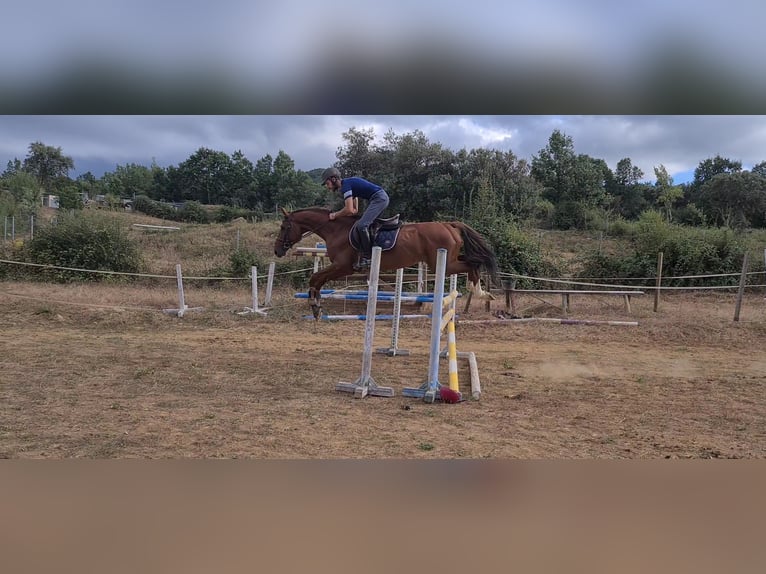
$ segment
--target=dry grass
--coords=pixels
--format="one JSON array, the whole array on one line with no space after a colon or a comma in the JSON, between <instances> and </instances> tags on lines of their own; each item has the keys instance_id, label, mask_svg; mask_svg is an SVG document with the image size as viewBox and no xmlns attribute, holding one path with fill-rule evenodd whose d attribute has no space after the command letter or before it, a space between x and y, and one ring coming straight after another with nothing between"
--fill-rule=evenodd
<instances>
[{"instance_id":1,"label":"dry grass","mask_svg":"<svg viewBox=\"0 0 766 574\"><path fill-rule=\"evenodd\" d=\"M373 376L378 384L394 387L397 397L357 399L334 390L335 383L359 378L364 325L360 321L316 324L302 319L308 308L285 288L275 295L278 307L266 317L236 314L250 303L247 286L189 287L188 304L205 308L178 318L160 311L175 304L174 288L115 285L59 285L3 283L0 298L4 310L0 348L0 456L11 458L621 458L763 458L766 454L766 401L764 394L766 311L762 295L750 295L743 305L742 322L733 323L733 294L671 295L663 299L660 313L653 313L651 297L635 300L632 316L624 315L620 300L572 299L573 318L637 320L639 327L569 326L554 324L471 324L467 320L491 318L481 307L462 314L457 348L476 352L483 389L482 399L454 405L430 404L401 397L402 387L419 385L426 380L429 324L422 320L403 324L399 346L412 352L408 357L373 356ZM390 346L390 325L376 325L374 347ZM469 396L467 365L460 364L461 389ZM540 315L561 316L555 305L542 306Z\"/></svg>"},{"instance_id":2,"label":"dry grass","mask_svg":"<svg viewBox=\"0 0 766 574\"><path fill-rule=\"evenodd\" d=\"M230 264L229 257L237 248L254 251L265 256L273 252L273 245L279 226L277 222L262 222L256 225L242 221L224 224L211 224L205 225L176 223L170 224L181 228L177 231L164 231L131 227L130 235L136 240L145 256L146 272L156 274L175 274L175 265L180 263L186 274L197 276L222 275L221 270L228 268ZM160 221L140 216L141 223L146 222L155 225L168 225Z\"/></svg>"}]
</instances>

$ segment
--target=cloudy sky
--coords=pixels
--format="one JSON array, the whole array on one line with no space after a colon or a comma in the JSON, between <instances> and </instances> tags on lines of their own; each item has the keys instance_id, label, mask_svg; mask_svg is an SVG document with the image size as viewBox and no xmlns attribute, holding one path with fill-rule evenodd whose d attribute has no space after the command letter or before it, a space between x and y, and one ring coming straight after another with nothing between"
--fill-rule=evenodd
<instances>
[{"instance_id":1,"label":"cloudy sky","mask_svg":"<svg viewBox=\"0 0 766 574\"><path fill-rule=\"evenodd\" d=\"M688 181L701 161L718 155L741 162L746 170L766 159L766 116L483 116L345 115L149 116L114 115L110 116L40 116L0 115L0 169L15 158L23 160L31 143L40 141L47 145L61 148L63 153L73 158L75 165L72 177L89 170L98 176L118 166L133 163L149 166L154 161L164 167L181 163L202 146L231 154L240 149L253 163L269 153L273 158L281 149L291 156L297 168L305 171L331 165L336 159L336 151L343 143L342 134L351 128L372 129L379 138L390 129L400 135L420 129L430 141L452 150L483 148L511 151L518 157L530 160L545 147L552 132L557 128L573 139L575 152L602 159L614 170L619 160L627 157L644 172L645 180L654 181L654 168L663 164L678 183Z\"/></svg>"}]
</instances>

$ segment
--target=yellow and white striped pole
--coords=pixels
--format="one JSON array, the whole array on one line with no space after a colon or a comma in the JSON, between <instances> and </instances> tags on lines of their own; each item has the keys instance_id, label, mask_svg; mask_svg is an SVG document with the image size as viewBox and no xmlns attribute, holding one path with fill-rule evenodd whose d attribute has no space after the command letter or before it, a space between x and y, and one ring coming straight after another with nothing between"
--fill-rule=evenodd
<instances>
[{"instance_id":1,"label":"yellow and white striped pole","mask_svg":"<svg viewBox=\"0 0 766 574\"><path fill-rule=\"evenodd\" d=\"M458 376L457 355L454 318L448 322L448 360L449 386L452 391L459 391Z\"/></svg>"}]
</instances>

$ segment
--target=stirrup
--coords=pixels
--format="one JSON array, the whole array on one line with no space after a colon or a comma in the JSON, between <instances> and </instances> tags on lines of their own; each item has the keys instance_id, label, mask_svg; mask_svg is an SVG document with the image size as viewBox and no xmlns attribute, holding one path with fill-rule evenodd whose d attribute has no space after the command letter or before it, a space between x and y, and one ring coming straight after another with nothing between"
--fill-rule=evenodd
<instances>
[{"instance_id":1,"label":"stirrup","mask_svg":"<svg viewBox=\"0 0 766 574\"><path fill-rule=\"evenodd\" d=\"M359 271L366 269L370 267L370 261L369 259L365 257L361 257L353 266L354 270Z\"/></svg>"}]
</instances>

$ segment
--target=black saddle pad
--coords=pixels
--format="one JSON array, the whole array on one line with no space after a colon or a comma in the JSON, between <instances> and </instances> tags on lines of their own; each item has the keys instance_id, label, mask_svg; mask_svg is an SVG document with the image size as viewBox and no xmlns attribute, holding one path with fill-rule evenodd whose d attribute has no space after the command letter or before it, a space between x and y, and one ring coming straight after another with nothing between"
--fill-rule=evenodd
<instances>
[{"instance_id":1,"label":"black saddle pad","mask_svg":"<svg viewBox=\"0 0 766 574\"><path fill-rule=\"evenodd\" d=\"M395 246L401 227L395 229L378 231L373 241L373 246L379 246L384 251L390 250ZM356 238L356 235L353 231L349 233L349 240L354 249L359 250L360 246Z\"/></svg>"}]
</instances>

